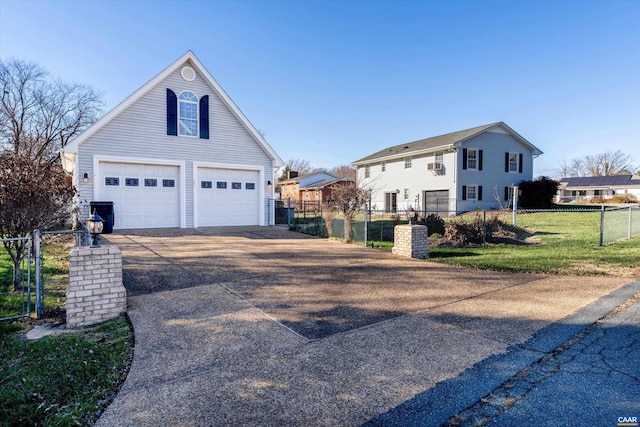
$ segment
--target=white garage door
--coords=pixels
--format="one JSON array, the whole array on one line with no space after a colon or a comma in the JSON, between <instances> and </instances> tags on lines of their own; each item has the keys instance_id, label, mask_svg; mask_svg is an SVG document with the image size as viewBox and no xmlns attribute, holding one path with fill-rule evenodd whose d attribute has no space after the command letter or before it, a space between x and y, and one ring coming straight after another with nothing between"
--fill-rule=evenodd
<instances>
[{"instance_id":1,"label":"white garage door","mask_svg":"<svg viewBox=\"0 0 640 427\"><path fill-rule=\"evenodd\" d=\"M211 168L206 168L200 167L197 174L196 190L198 195L197 202L198 226L258 225L260 208L259 201L259 175L258 171Z\"/></svg>"},{"instance_id":2,"label":"white garage door","mask_svg":"<svg viewBox=\"0 0 640 427\"><path fill-rule=\"evenodd\" d=\"M114 202L115 218L114 229L149 228L180 227L180 221L179 168L174 166L100 162L101 200Z\"/></svg>"}]
</instances>

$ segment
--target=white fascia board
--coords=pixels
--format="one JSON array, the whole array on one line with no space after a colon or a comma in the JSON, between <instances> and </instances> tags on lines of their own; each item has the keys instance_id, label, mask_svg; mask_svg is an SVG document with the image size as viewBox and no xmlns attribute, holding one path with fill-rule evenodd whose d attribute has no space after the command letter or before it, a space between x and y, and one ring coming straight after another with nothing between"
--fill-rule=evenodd
<instances>
[{"instance_id":1,"label":"white fascia board","mask_svg":"<svg viewBox=\"0 0 640 427\"><path fill-rule=\"evenodd\" d=\"M494 126L500 126L504 128L508 132L517 140L531 150L533 155L536 156L543 154L543 152L511 128L503 122L499 122ZM487 131L492 128L484 130Z\"/></svg>"},{"instance_id":2,"label":"white fascia board","mask_svg":"<svg viewBox=\"0 0 640 427\"><path fill-rule=\"evenodd\" d=\"M280 167L284 165L283 161L272 148L242 112L239 108L226 93L213 77L206 69L193 53L189 51L191 61L205 78L209 84L216 91L218 95L252 136L272 158L275 162L275 167Z\"/></svg>"}]
</instances>

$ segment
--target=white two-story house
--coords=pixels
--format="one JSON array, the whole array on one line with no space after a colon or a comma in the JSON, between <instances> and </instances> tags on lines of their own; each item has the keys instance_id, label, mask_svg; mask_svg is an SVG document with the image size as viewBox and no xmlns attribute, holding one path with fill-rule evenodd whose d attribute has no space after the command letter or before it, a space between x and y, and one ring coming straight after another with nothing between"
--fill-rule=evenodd
<instances>
[{"instance_id":1,"label":"white two-story house","mask_svg":"<svg viewBox=\"0 0 640 427\"><path fill-rule=\"evenodd\" d=\"M352 162L357 168L358 185L372 190L371 209L389 212L403 212L412 208L418 211L435 212L444 215L460 213L477 209L491 209L506 205L511 196L513 186L524 180L533 180L533 159L543 152L504 123L499 122L390 147Z\"/></svg>"}]
</instances>

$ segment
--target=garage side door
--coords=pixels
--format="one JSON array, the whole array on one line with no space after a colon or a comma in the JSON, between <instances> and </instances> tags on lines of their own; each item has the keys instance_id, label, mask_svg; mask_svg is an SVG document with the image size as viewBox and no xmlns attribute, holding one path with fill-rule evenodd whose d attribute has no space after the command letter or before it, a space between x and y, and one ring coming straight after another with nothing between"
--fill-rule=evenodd
<instances>
[{"instance_id":1,"label":"garage side door","mask_svg":"<svg viewBox=\"0 0 640 427\"><path fill-rule=\"evenodd\" d=\"M100 166L101 192L103 201L114 201L115 219L114 229L153 228L180 227L179 167L175 166L101 162Z\"/></svg>"},{"instance_id":2,"label":"garage side door","mask_svg":"<svg viewBox=\"0 0 640 427\"><path fill-rule=\"evenodd\" d=\"M258 225L260 208L258 183L259 175L258 171L213 168L206 168L200 167L198 171L198 183L196 181L198 226Z\"/></svg>"}]
</instances>

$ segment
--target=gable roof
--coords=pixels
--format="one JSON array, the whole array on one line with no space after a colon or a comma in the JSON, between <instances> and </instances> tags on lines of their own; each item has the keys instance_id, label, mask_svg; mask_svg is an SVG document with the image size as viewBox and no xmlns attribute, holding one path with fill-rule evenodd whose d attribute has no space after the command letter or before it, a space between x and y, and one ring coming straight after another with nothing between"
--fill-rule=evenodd
<instances>
[{"instance_id":1,"label":"gable roof","mask_svg":"<svg viewBox=\"0 0 640 427\"><path fill-rule=\"evenodd\" d=\"M179 58L120 103L91 126L74 139L61 150L64 153L77 153L79 145L88 139L112 120L146 94L153 88L170 75L180 68L185 62L189 62L204 79L211 88L213 92L217 95L253 138L275 162L274 166L278 167L283 165L284 163L271 147L246 117L197 58L193 52L189 50Z\"/></svg>"},{"instance_id":2,"label":"gable roof","mask_svg":"<svg viewBox=\"0 0 640 427\"><path fill-rule=\"evenodd\" d=\"M311 178L316 175L328 176L336 178L336 176L326 171L323 170L319 171L313 172L306 174L297 176L286 180L282 180L277 183L282 184L294 183ZM320 178L315 181L310 182L313 183L319 182L327 178Z\"/></svg>"},{"instance_id":3,"label":"gable roof","mask_svg":"<svg viewBox=\"0 0 640 427\"><path fill-rule=\"evenodd\" d=\"M583 177L567 177L559 179L561 188L565 189L571 187L571 188L582 187L640 187L640 176L636 175L616 175L614 176L605 176Z\"/></svg>"},{"instance_id":4,"label":"gable roof","mask_svg":"<svg viewBox=\"0 0 640 427\"><path fill-rule=\"evenodd\" d=\"M306 185L301 188L310 189L321 189L335 183L344 182L355 182L351 179L347 178L343 178L335 177L337 178L328 179L318 182Z\"/></svg>"},{"instance_id":5,"label":"gable roof","mask_svg":"<svg viewBox=\"0 0 640 427\"><path fill-rule=\"evenodd\" d=\"M500 127L532 151L535 156L543 153L540 150L512 129L502 122L493 123L455 132L398 145L387 148L353 162L354 165L364 165L364 164L405 157L408 155L414 155L449 149L459 145L464 141L476 136L493 128Z\"/></svg>"}]
</instances>

